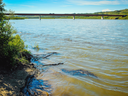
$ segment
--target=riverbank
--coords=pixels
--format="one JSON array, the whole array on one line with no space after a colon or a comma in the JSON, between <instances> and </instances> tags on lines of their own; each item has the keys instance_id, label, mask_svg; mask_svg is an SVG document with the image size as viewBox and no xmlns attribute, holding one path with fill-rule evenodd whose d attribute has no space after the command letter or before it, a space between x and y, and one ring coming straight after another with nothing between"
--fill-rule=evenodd
<instances>
[{"instance_id":1,"label":"riverbank","mask_svg":"<svg viewBox=\"0 0 128 96\"><path fill-rule=\"evenodd\" d=\"M24 87L28 86L27 83L28 85L28 80L30 81L32 79L38 77L38 76L40 73L34 65L35 64L33 64L29 62L29 64L21 64L23 63L18 64L16 68L13 71L9 71L1 68L0 73L0 96L25 96L27 95L22 92ZM38 92L34 92L34 96L37 94L37 95L39 94L44 96L48 96L48 93L44 91L39 90ZM31 93L28 94L31 96ZM29 90L27 89L26 89L27 91Z\"/></svg>"}]
</instances>

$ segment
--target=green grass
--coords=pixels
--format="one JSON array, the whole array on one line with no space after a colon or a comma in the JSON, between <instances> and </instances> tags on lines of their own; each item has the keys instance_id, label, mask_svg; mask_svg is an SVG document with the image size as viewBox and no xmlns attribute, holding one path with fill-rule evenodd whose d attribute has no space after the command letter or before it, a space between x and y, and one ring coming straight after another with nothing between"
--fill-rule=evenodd
<instances>
[{"instance_id":1,"label":"green grass","mask_svg":"<svg viewBox=\"0 0 128 96\"><path fill-rule=\"evenodd\" d=\"M128 9L122 9L124 10L119 10L107 12L97 12L93 14L102 14L115 15L127 15L126 17L122 17L116 16L117 17L109 16L105 16L104 19L128 19L128 13Z\"/></svg>"},{"instance_id":2,"label":"green grass","mask_svg":"<svg viewBox=\"0 0 128 96\"><path fill-rule=\"evenodd\" d=\"M12 16L8 17L10 16L6 16L5 19L8 20L18 20L29 19L25 17Z\"/></svg>"}]
</instances>

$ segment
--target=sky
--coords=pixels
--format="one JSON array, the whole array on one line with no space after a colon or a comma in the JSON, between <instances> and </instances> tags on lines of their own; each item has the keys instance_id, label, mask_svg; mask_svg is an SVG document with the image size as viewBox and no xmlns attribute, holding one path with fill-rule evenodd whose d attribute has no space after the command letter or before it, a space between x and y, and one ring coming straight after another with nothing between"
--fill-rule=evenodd
<instances>
[{"instance_id":1,"label":"sky","mask_svg":"<svg viewBox=\"0 0 128 96\"><path fill-rule=\"evenodd\" d=\"M6 4L5 9L9 10L10 9L16 13L90 13L106 11L111 11L124 9L128 9L128 0L4 0L2 1Z\"/></svg>"}]
</instances>

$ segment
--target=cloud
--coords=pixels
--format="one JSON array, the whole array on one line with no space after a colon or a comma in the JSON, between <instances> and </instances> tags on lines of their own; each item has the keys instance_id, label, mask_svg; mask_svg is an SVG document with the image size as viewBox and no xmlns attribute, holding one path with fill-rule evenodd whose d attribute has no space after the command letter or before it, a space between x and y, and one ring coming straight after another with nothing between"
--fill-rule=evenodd
<instances>
[{"instance_id":1,"label":"cloud","mask_svg":"<svg viewBox=\"0 0 128 96\"><path fill-rule=\"evenodd\" d=\"M116 5L120 4L119 1L115 0L116 1L110 1L104 0L100 1L96 1L82 0L77 1L79 0L68 0L69 2L79 5Z\"/></svg>"},{"instance_id":2,"label":"cloud","mask_svg":"<svg viewBox=\"0 0 128 96\"><path fill-rule=\"evenodd\" d=\"M128 0L121 0L120 3L124 4L128 4Z\"/></svg>"},{"instance_id":3,"label":"cloud","mask_svg":"<svg viewBox=\"0 0 128 96\"><path fill-rule=\"evenodd\" d=\"M109 9L105 9L103 10L101 11L103 12L112 11Z\"/></svg>"}]
</instances>

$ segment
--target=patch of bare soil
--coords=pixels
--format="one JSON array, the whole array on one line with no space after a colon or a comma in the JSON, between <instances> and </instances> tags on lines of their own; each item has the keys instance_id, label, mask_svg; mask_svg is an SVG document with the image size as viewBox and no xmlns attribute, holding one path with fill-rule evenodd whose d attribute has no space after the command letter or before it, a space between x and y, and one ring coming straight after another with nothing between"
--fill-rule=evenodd
<instances>
[{"instance_id":1,"label":"patch of bare soil","mask_svg":"<svg viewBox=\"0 0 128 96\"><path fill-rule=\"evenodd\" d=\"M37 75L38 71L37 70L34 66L33 64L24 64L26 65L20 64L13 72L11 71L5 70L1 68L0 69L0 96L20 96L20 87L21 89L24 85L25 87L26 78L31 75Z\"/></svg>"}]
</instances>

